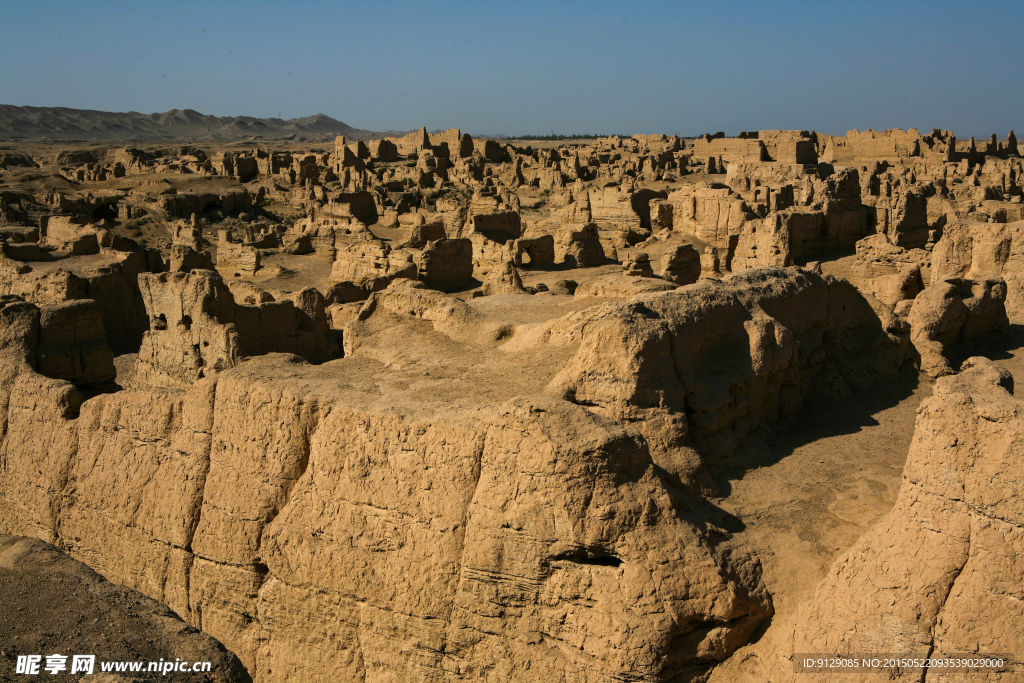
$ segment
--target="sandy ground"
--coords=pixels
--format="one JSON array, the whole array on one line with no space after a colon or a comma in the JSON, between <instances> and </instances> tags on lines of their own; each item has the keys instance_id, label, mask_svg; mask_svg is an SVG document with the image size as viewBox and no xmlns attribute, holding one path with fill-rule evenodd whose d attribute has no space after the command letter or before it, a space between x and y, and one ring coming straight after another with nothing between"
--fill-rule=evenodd
<instances>
[{"instance_id":1,"label":"sandy ground","mask_svg":"<svg viewBox=\"0 0 1024 683\"><path fill-rule=\"evenodd\" d=\"M801 602L810 598L836 557L852 545L876 521L892 508L902 481L902 472L912 438L917 407L931 393L932 383L918 378L913 368L907 367L897 380L879 385L872 391L810 405L797 420L758 443L751 444L744 455L749 468L730 473L727 493L713 502L736 518L737 532L729 544L751 548L760 557L764 571L764 580L777 608L776 622L790 615ZM1015 324L1010 332L964 350L958 360L974 355L988 356L1011 371L1019 388L1024 382L1024 324Z\"/></svg>"},{"instance_id":2,"label":"sandy ground","mask_svg":"<svg viewBox=\"0 0 1024 683\"><path fill-rule=\"evenodd\" d=\"M233 277L233 273L222 273L226 280L243 279L259 286L277 297L297 293L306 287L315 287L322 292L326 291L333 263L313 254L305 255L294 255L281 252L264 256L261 262L263 267L253 276Z\"/></svg>"},{"instance_id":3,"label":"sandy ground","mask_svg":"<svg viewBox=\"0 0 1024 683\"><path fill-rule=\"evenodd\" d=\"M730 476L728 495L713 502L739 519L744 527L733 539L733 543L751 548L761 559L766 584L780 617L811 595L837 554L849 547L876 520L891 509L900 486L903 467L911 441L917 406L932 391L929 384L918 382L914 372L904 372L896 381L877 387L869 396L857 395L816 403L802 414L791 427L748 447L745 459L760 466Z\"/></svg>"}]
</instances>

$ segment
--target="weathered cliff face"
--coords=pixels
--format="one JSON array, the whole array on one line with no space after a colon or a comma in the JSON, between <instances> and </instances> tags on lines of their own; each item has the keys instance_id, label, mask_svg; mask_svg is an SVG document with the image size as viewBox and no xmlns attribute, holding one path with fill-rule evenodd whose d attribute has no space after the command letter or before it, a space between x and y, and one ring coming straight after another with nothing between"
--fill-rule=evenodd
<instances>
[{"instance_id":1,"label":"weathered cliff face","mask_svg":"<svg viewBox=\"0 0 1024 683\"><path fill-rule=\"evenodd\" d=\"M738 235L746 222L754 217L743 198L724 185L718 184L704 184L677 190L669 195L667 201L671 207L673 229L693 234L704 243L724 250L728 248L730 237Z\"/></svg>"},{"instance_id":2,"label":"weathered cliff face","mask_svg":"<svg viewBox=\"0 0 1024 683\"><path fill-rule=\"evenodd\" d=\"M108 346L104 332L102 310L96 301L87 299L61 303L42 307L40 318L40 331L36 359L39 372L49 377L68 380L80 387L103 385L114 381L116 373L113 361L114 355Z\"/></svg>"},{"instance_id":3,"label":"weathered cliff face","mask_svg":"<svg viewBox=\"0 0 1024 683\"><path fill-rule=\"evenodd\" d=\"M73 300L90 299L96 301L102 311L103 325L108 345L120 353L136 350L146 328L144 304L139 296L138 275L148 267L143 253L103 249L100 253L57 260L27 264L0 258L0 295L17 295L37 305L55 304Z\"/></svg>"},{"instance_id":4,"label":"weathered cliff face","mask_svg":"<svg viewBox=\"0 0 1024 683\"><path fill-rule=\"evenodd\" d=\"M921 371L933 378L954 373L950 358L963 344L995 332L1009 330L1009 325L1005 305L1008 290L1005 281L1000 278L975 280L954 278L932 283L922 290L913 301L908 317L911 328L911 340L920 358Z\"/></svg>"},{"instance_id":5,"label":"weathered cliff face","mask_svg":"<svg viewBox=\"0 0 1024 683\"><path fill-rule=\"evenodd\" d=\"M812 675L793 673L792 653L898 653L920 657L936 657L1002 654L1017 668L1024 643L1024 614L1020 597L1024 568L1019 558L1024 550L1020 460L1024 447L1024 405L1010 393L1013 381L1008 372L982 357L969 359L959 374L938 379L934 394L921 405L899 496L893 510L873 526L856 545L837 560L812 599L788 622L779 626L770 637L740 653L711 679L720 681L849 680L850 674ZM966 676L972 680L1018 680L1020 673L1011 668L1010 673ZM917 680L948 680L939 669L908 672Z\"/></svg>"},{"instance_id":6,"label":"weathered cliff face","mask_svg":"<svg viewBox=\"0 0 1024 683\"><path fill-rule=\"evenodd\" d=\"M993 223L970 223L956 220L945 227L942 238L936 243L932 256L933 266L933 281L955 278L970 278L975 279L1002 278L1006 285L1006 311L1013 318L1024 316L1024 235L1024 221L1005 224Z\"/></svg>"},{"instance_id":7,"label":"weathered cliff face","mask_svg":"<svg viewBox=\"0 0 1024 683\"><path fill-rule=\"evenodd\" d=\"M1018 466L1024 435L1023 405L1006 390L1013 385L1009 374L984 359L976 359L959 375L938 381L934 396L920 408L915 437L904 474L904 483L894 510L836 565L817 593L799 640L814 651L830 651L843 644L855 649L887 641L898 651L929 652L935 657L960 653L1018 653L1024 645L1024 613L1017 599L1023 574L1019 558L1022 550L1021 477ZM851 630L854 619L863 626Z\"/></svg>"},{"instance_id":8,"label":"weathered cliff face","mask_svg":"<svg viewBox=\"0 0 1024 683\"><path fill-rule=\"evenodd\" d=\"M135 385L185 388L207 375L236 365L242 355L240 348L241 344L235 322L235 303L229 288L213 271L197 271L193 273L144 274L138 281L150 320L149 327L143 338L138 358L128 378L128 383Z\"/></svg>"},{"instance_id":9,"label":"weathered cliff face","mask_svg":"<svg viewBox=\"0 0 1024 683\"><path fill-rule=\"evenodd\" d=\"M259 653L291 676L311 676L310 657L327 645L352 656L353 668L336 670L350 675L361 668L368 678L407 680L505 680L513 671L540 678L571 676L579 680L605 680L609 673L659 681L684 670L703 670L712 659L724 657L766 615L767 603L756 582L733 582L700 532L680 515L673 497L636 440L570 406L514 401L481 420L482 431L437 424L402 425L391 421L333 413L312 444L309 475L292 490L292 503L264 533L270 578L259 594L279 628L262 645ZM323 610L305 630L285 606L294 603L317 604ZM435 452L429 467L415 455L424 449ZM393 563L374 561L381 551L391 555ZM380 433L393 433L382 453ZM339 617L351 624L341 631L335 626ZM338 453L338 444L348 442L347 453ZM702 590L691 592L683 587L700 584ZM333 570L330 586L321 578Z\"/></svg>"},{"instance_id":10,"label":"weathered cliff face","mask_svg":"<svg viewBox=\"0 0 1024 683\"><path fill-rule=\"evenodd\" d=\"M104 575L155 597L232 648L260 680L503 680L503 671L533 671L539 678L570 672L576 680L607 680L607 670L645 680L664 680L679 671L701 671L739 645L771 609L754 567L722 559L687 515L688 503L663 482L642 442L616 425L569 404L516 401L470 415L424 420L353 407L330 389L346 377L307 366L286 357L268 357L201 381L186 392L126 391L87 401L78 420L61 419L59 395L53 396L51 414L40 415L45 379L27 374L14 398L4 456L3 526L50 536ZM28 449L28 433L40 427L33 415L59 426L50 441Z\"/></svg>"},{"instance_id":11,"label":"weathered cliff face","mask_svg":"<svg viewBox=\"0 0 1024 683\"><path fill-rule=\"evenodd\" d=\"M763 269L736 274L721 281L709 280L669 292L639 295L625 303L595 309L580 326L580 345L575 357L553 380L552 387L568 399L603 415L634 424L645 435L659 464L688 482L695 482L703 465L732 455L738 440L760 427L795 415L812 391L841 392L891 374L903 363L907 347L906 330L885 306L873 306L849 283L798 269Z\"/></svg>"},{"instance_id":12,"label":"weathered cliff face","mask_svg":"<svg viewBox=\"0 0 1024 683\"><path fill-rule=\"evenodd\" d=\"M110 579L155 597L232 649L260 681L325 681L690 680L730 654L772 613L755 559L718 550L725 533L706 518L704 500L678 488L676 475L693 471L753 427L795 408L815 383L836 386L894 368L901 356L900 337L890 338L853 288L803 270L768 270L601 306L573 297L530 297L518 324L503 317L498 296L462 302L407 281L372 295L345 331L346 358L315 367L288 354L270 354L163 382L182 359L171 353L139 354L153 372L136 372L127 390L82 401L71 384L34 373L17 334L32 335L31 311L22 311L3 353L10 395L0 453L0 531L34 534L57 543ZM142 276L151 317L166 310L161 348L203 348L201 329L226 334L219 306L234 301L212 273ZM750 361L730 370L729 353Z\"/></svg>"},{"instance_id":13,"label":"weathered cliff face","mask_svg":"<svg viewBox=\"0 0 1024 683\"><path fill-rule=\"evenodd\" d=\"M139 284L149 317L149 329L144 335L138 358L126 382L133 386L155 386L182 389L190 386L199 379L237 365L243 357L276 352L294 353L312 362L322 362L337 352L328 336L324 299L315 288L306 288L295 295L294 300L260 301L250 305L236 303L229 287L216 272L199 270L189 273L141 274Z\"/></svg>"}]
</instances>

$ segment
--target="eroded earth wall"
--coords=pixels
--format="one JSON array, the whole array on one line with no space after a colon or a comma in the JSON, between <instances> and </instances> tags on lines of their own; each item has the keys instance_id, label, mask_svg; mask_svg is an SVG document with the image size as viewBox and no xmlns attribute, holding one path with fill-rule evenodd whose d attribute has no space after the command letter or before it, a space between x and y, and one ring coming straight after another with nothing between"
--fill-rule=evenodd
<instances>
[{"instance_id":1,"label":"eroded earth wall","mask_svg":"<svg viewBox=\"0 0 1024 683\"><path fill-rule=\"evenodd\" d=\"M755 558L717 549L724 532L708 519L706 502L660 461L669 448L686 447L694 457L715 456L759 422L779 418L780 405L764 398L791 385L796 406L815 383L834 386L874 372L891 372L902 360L905 338L884 332L870 305L846 284L797 269L771 269L567 313L548 322L514 325L413 282L400 281L372 296L346 331L346 358L315 367L288 353L251 358L174 387L136 377L127 389L82 401L74 385L37 374L29 364L34 306L11 302L11 342L3 347L8 403L1 448L0 531L31 534L57 543L110 579L156 598L236 652L257 680L485 680L662 681L700 676L746 641L773 611ZM615 368L585 369L593 347L619 335L630 352L621 360L644 377L664 366L665 399L656 407L638 388L611 382ZM724 348L742 351L734 374L707 389L700 377ZM170 324L163 333L190 336L195 330ZM151 354L150 364L177 363L170 355Z\"/></svg>"}]
</instances>

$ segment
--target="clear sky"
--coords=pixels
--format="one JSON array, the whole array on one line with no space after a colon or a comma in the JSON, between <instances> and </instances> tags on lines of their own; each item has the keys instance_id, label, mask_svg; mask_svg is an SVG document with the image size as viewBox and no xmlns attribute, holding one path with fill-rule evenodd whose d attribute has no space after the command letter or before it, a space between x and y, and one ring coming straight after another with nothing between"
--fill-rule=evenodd
<instances>
[{"instance_id":1,"label":"clear sky","mask_svg":"<svg viewBox=\"0 0 1024 683\"><path fill-rule=\"evenodd\" d=\"M360 2L98 1L0 0L0 103L152 113L187 107L206 114L298 117L321 113L370 130L457 127L474 134L660 132L685 135L763 129L813 129L827 133L888 128L951 129L961 137L1024 130L1024 1L867 2L819 0L812 2L489 2Z\"/></svg>"}]
</instances>

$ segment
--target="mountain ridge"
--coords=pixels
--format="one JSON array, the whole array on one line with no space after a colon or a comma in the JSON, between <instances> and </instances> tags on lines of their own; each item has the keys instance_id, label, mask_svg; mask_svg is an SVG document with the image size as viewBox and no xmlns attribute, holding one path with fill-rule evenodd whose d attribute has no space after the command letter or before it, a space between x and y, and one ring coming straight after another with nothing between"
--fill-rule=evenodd
<instances>
[{"instance_id":1,"label":"mountain ridge","mask_svg":"<svg viewBox=\"0 0 1024 683\"><path fill-rule=\"evenodd\" d=\"M134 111L114 112L63 107L41 107L0 104L0 141L163 141L187 139L224 141L254 139L304 139L310 141L327 141L340 134L352 139L368 139L381 137L385 134L356 128L322 113L292 119L205 115L193 109L176 109L148 114Z\"/></svg>"}]
</instances>

